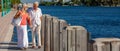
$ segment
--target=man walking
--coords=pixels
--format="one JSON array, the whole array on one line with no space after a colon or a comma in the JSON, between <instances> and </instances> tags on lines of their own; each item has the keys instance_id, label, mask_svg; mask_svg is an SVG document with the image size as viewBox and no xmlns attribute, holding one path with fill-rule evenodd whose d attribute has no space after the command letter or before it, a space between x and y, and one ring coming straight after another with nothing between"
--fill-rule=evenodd
<instances>
[{"instance_id":1,"label":"man walking","mask_svg":"<svg viewBox=\"0 0 120 51\"><path fill-rule=\"evenodd\" d=\"M32 48L36 48L36 41L35 36L36 38L37 37L38 47L39 48L41 48L41 33L40 35L41 25L42 13L40 8L38 8L39 4L38 2L34 2L33 4L33 8L30 10L29 14L31 18L32 27L31 25L32 31ZM37 35L37 36L36 36L36 35Z\"/></svg>"}]
</instances>

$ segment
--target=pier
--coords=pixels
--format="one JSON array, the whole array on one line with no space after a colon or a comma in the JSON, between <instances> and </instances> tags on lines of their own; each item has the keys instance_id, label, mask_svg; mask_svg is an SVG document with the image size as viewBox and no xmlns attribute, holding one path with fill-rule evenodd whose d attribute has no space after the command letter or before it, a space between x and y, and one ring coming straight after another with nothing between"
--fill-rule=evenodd
<instances>
[{"instance_id":1,"label":"pier","mask_svg":"<svg viewBox=\"0 0 120 51\"><path fill-rule=\"evenodd\" d=\"M46 14L44 14L42 18L42 27L41 32L42 38L41 36L42 40L42 48L40 49L36 49L38 48L32 49L31 46L31 42L28 44L30 45L29 48L25 51L120 51L120 39L118 38L100 38L92 39L91 41L90 34L85 27L81 26L72 26L68 24L65 20L59 19L57 17ZM0 17L0 51L22 51L16 48L17 44L16 42L11 42L12 37L13 33L13 26L11 24L12 17L15 15L16 11L14 10L12 10L12 11L8 13L8 14L3 17Z\"/></svg>"}]
</instances>

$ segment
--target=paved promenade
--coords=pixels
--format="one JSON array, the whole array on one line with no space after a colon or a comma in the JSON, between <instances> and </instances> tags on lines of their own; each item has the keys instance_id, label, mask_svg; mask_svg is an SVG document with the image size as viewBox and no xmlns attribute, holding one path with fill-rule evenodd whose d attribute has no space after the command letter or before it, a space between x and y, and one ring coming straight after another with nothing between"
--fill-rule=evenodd
<instances>
[{"instance_id":1,"label":"paved promenade","mask_svg":"<svg viewBox=\"0 0 120 51\"><path fill-rule=\"evenodd\" d=\"M25 50L21 50L16 47L17 45L17 43L16 42L12 43L14 42L11 42L13 33L13 26L11 24L12 17L14 16L17 11L13 10L12 11L8 13L8 14L3 17L0 16L0 51L23 51ZM43 47L40 49L37 48L33 49L31 47L31 43L30 46L27 50L24 51L43 51L44 48ZM1 16L1 11L0 14Z\"/></svg>"},{"instance_id":2,"label":"paved promenade","mask_svg":"<svg viewBox=\"0 0 120 51\"><path fill-rule=\"evenodd\" d=\"M12 11L10 12L6 15L2 17L0 17L0 42L10 42L11 40L11 39L13 32L13 26L11 24L12 17L15 15L16 11Z\"/></svg>"}]
</instances>

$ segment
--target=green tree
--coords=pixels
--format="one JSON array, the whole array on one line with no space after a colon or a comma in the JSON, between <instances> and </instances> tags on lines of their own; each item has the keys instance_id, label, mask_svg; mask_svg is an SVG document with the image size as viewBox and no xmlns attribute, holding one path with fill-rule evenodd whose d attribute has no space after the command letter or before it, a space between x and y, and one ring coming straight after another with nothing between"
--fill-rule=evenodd
<instances>
[{"instance_id":1,"label":"green tree","mask_svg":"<svg viewBox=\"0 0 120 51\"><path fill-rule=\"evenodd\" d=\"M0 1L0 12L2 11L1 7L2 9L1 4L1 0Z\"/></svg>"},{"instance_id":2,"label":"green tree","mask_svg":"<svg viewBox=\"0 0 120 51\"><path fill-rule=\"evenodd\" d=\"M11 2L11 4L17 4L21 3L20 0L10 0Z\"/></svg>"}]
</instances>

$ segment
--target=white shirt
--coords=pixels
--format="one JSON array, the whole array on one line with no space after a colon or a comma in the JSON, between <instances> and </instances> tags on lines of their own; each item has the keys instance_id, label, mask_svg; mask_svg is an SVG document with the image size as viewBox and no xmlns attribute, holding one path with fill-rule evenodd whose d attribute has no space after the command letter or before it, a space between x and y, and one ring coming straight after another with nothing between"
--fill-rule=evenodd
<instances>
[{"instance_id":1,"label":"white shirt","mask_svg":"<svg viewBox=\"0 0 120 51\"><path fill-rule=\"evenodd\" d=\"M31 17L32 25L35 26L40 25L41 24L41 20L40 17L42 17L42 13L40 8L37 8L36 12L32 7L32 9L29 13L30 17Z\"/></svg>"}]
</instances>

